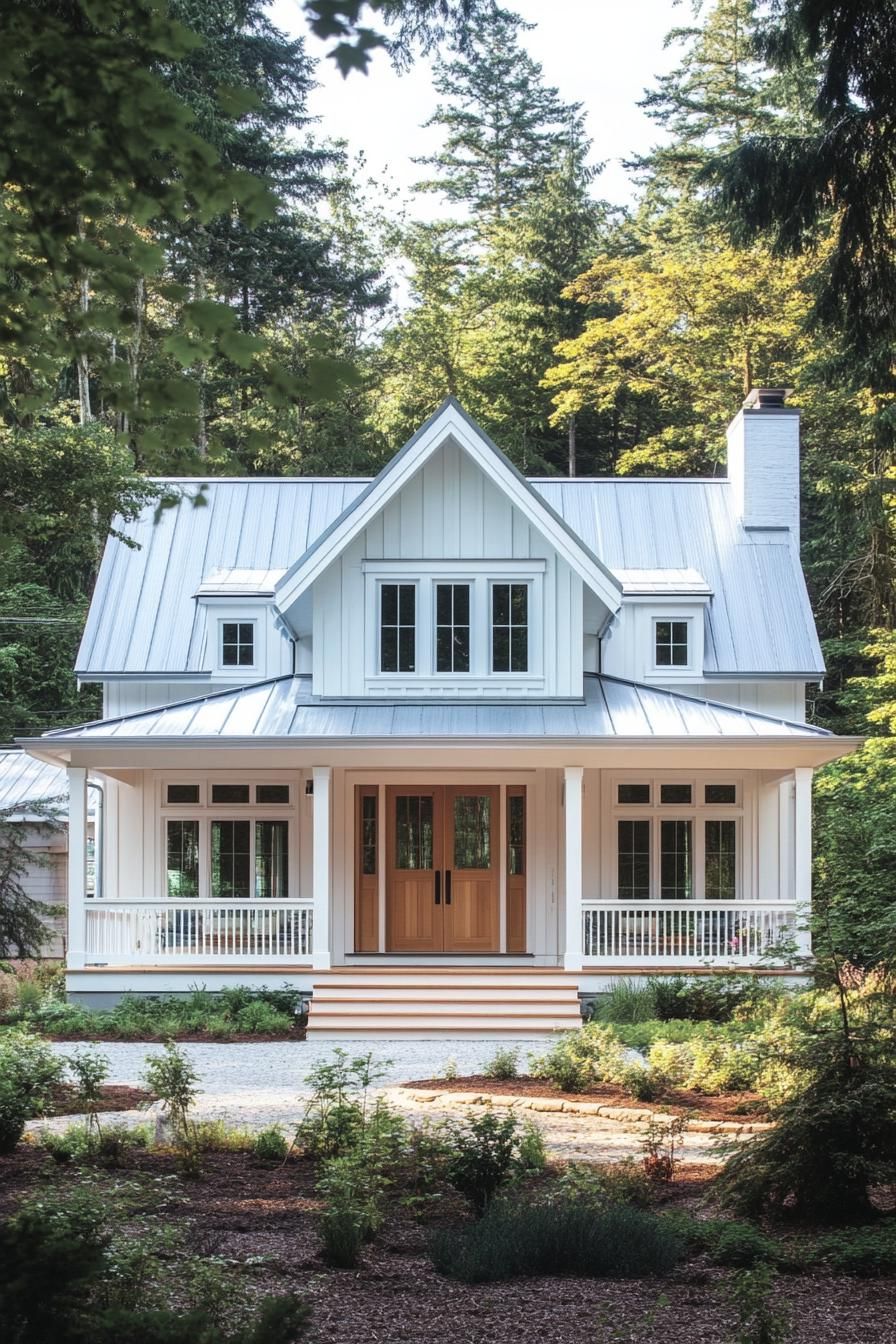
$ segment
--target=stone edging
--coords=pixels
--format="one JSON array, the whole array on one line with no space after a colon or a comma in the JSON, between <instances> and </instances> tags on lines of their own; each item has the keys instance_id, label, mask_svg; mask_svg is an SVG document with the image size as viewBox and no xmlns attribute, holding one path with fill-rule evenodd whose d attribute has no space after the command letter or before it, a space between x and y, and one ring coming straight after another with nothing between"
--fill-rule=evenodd
<instances>
[{"instance_id":1,"label":"stone edging","mask_svg":"<svg viewBox=\"0 0 896 1344\"><path fill-rule=\"evenodd\" d=\"M482 1092L453 1092L449 1090L421 1090L398 1086L384 1089L399 1101L428 1104L438 1101L448 1106L471 1105L491 1105L538 1112L563 1113L594 1116L621 1123L647 1124L651 1121L666 1122L673 1116L668 1112L655 1112L647 1109L611 1106L590 1102L579 1102L561 1098ZM687 1133L729 1133L734 1135L764 1132L774 1127L764 1122L744 1123L740 1122L693 1119L687 1122Z\"/></svg>"}]
</instances>

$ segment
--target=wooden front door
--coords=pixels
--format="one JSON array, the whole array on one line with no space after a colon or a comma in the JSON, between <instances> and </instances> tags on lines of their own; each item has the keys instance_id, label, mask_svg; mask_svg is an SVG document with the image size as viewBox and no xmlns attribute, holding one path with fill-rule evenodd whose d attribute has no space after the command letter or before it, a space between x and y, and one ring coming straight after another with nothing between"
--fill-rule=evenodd
<instances>
[{"instance_id":1,"label":"wooden front door","mask_svg":"<svg viewBox=\"0 0 896 1344\"><path fill-rule=\"evenodd\" d=\"M388 951L432 953L496 952L500 950L499 819L499 788L492 786L464 785L424 787L400 786L387 788L386 930Z\"/></svg>"}]
</instances>

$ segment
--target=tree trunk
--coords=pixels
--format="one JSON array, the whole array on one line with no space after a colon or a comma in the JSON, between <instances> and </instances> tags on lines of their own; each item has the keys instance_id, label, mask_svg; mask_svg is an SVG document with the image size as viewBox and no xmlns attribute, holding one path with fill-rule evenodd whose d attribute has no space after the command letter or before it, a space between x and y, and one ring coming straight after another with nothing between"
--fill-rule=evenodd
<instances>
[{"instance_id":1,"label":"tree trunk","mask_svg":"<svg viewBox=\"0 0 896 1344\"><path fill-rule=\"evenodd\" d=\"M77 365L80 425L85 426L93 420L90 398L89 361L86 351L81 349L77 356ZM84 320L79 335L83 338L86 333L86 317L89 312L90 291L89 286L89 275L85 267L81 267L79 282L79 308ZM85 231L83 217L78 215L78 238L83 242L85 238Z\"/></svg>"},{"instance_id":2,"label":"tree trunk","mask_svg":"<svg viewBox=\"0 0 896 1344\"><path fill-rule=\"evenodd\" d=\"M570 477L576 477L577 471L576 418L574 414L569 417L568 424L568 473Z\"/></svg>"}]
</instances>

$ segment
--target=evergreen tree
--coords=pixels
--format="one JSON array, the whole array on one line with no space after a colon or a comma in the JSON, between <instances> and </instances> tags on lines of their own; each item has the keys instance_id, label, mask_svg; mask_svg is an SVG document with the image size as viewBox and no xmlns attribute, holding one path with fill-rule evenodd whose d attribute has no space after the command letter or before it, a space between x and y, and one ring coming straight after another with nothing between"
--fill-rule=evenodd
<instances>
[{"instance_id":1,"label":"evergreen tree","mask_svg":"<svg viewBox=\"0 0 896 1344\"><path fill-rule=\"evenodd\" d=\"M436 62L433 84L442 99L425 126L444 130L444 143L439 152L416 161L436 170L437 176L419 183L419 189L439 192L449 200L467 206L475 220L491 226L530 197L541 185L563 152L570 135L582 137L580 106L562 102L556 88L544 85L541 65L533 61L520 43L520 35L533 27L511 12L496 7L473 20L463 52Z\"/></svg>"}]
</instances>

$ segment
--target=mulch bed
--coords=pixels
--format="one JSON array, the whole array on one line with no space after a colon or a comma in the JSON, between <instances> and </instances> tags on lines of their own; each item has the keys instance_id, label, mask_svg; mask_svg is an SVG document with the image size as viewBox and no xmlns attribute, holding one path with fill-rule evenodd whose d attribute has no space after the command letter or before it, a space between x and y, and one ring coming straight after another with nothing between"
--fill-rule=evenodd
<instances>
[{"instance_id":1,"label":"mulch bed","mask_svg":"<svg viewBox=\"0 0 896 1344\"><path fill-rule=\"evenodd\" d=\"M102 1096L95 1109L99 1112L113 1112L137 1109L154 1101L155 1097L153 1093L144 1089L121 1085L107 1085L102 1088ZM46 1112L50 1116L61 1116L82 1114L84 1110L83 1103L78 1100L75 1087L68 1084L61 1084L53 1088L51 1108Z\"/></svg>"},{"instance_id":2,"label":"mulch bed","mask_svg":"<svg viewBox=\"0 0 896 1344\"><path fill-rule=\"evenodd\" d=\"M240 1154L215 1154L205 1157L201 1180L174 1179L157 1212L170 1225L190 1219L188 1236L197 1253L255 1262L251 1282L258 1293L295 1291L306 1297L313 1311L309 1344L426 1344L449 1339L454 1344L620 1344L718 1344L735 1336L735 1318L729 1302L731 1273L696 1257L664 1280L594 1281L549 1277L473 1286L437 1277L430 1264L426 1247L435 1224L462 1216L461 1204L449 1197L423 1223L398 1206L355 1270L330 1271L319 1257L318 1223L321 1208L312 1165L302 1160L267 1168ZM774 1297L787 1305L796 1344L894 1344L896 1336L896 1280L864 1280L819 1274L781 1278ZM57 1166L36 1148L21 1145L15 1155L0 1158L0 1213L9 1211L21 1196L77 1182L78 1171ZM713 1169L682 1167L666 1197L684 1207L696 1207ZM132 1165L149 1174L174 1176L175 1164L169 1155L144 1153ZM109 1179L132 1178L131 1167Z\"/></svg>"},{"instance_id":3,"label":"mulch bed","mask_svg":"<svg viewBox=\"0 0 896 1344\"><path fill-rule=\"evenodd\" d=\"M660 1093L650 1102L640 1102L619 1086L611 1084L598 1084L584 1092L567 1093L555 1087L547 1080L524 1076L509 1080L497 1080L481 1075L472 1075L449 1080L442 1078L410 1081L401 1085L410 1089L453 1092L476 1092L550 1098L638 1109L664 1110L674 1114L688 1114L697 1119L750 1123L750 1119L765 1120L768 1106L759 1094L748 1092L711 1095L680 1089L669 1089Z\"/></svg>"}]
</instances>

